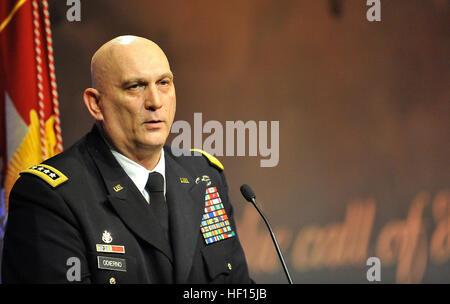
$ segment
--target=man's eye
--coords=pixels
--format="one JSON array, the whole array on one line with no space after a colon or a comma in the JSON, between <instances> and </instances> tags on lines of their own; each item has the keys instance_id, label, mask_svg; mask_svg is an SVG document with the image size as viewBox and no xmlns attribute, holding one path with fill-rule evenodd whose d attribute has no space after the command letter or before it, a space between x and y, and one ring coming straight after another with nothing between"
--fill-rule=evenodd
<instances>
[{"instance_id":1,"label":"man's eye","mask_svg":"<svg viewBox=\"0 0 450 304\"><path fill-rule=\"evenodd\" d=\"M159 83L164 86L169 85L170 84L170 80L161 80Z\"/></svg>"},{"instance_id":2,"label":"man's eye","mask_svg":"<svg viewBox=\"0 0 450 304\"><path fill-rule=\"evenodd\" d=\"M130 86L126 89L131 90L136 90L140 88L142 88L146 85L142 84L135 84Z\"/></svg>"}]
</instances>

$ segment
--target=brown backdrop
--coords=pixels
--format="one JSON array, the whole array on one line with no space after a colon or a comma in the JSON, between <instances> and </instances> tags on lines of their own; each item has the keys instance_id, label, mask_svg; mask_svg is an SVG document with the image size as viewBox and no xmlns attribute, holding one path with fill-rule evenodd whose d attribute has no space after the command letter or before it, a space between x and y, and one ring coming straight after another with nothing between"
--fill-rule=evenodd
<instances>
[{"instance_id":1,"label":"brown backdrop","mask_svg":"<svg viewBox=\"0 0 450 304\"><path fill-rule=\"evenodd\" d=\"M202 112L204 121L217 120L225 127L225 121L279 121L279 164L272 168L260 168L260 157L220 157L227 174L241 237L253 277L257 282L276 283L286 282L281 267L262 222L241 197L238 187L243 183L251 184L264 211L275 229L295 282L366 282L367 257L380 257L382 282L450 282L450 226L449 99L449 39L450 1L405 0L382 1L381 22L367 22L365 1L280 1L256 0L209 1L201 0L179 1L124 1L96 0L82 1L81 22L67 22L65 1L50 1L64 145L68 147L91 128L92 122L82 102L82 92L90 83L89 69L90 57L101 44L117 35L130 34L145 36L155 41L166 51L176 77L177 101L177 119L193 122L193 112Z\"/></svg>"}]
</instances>

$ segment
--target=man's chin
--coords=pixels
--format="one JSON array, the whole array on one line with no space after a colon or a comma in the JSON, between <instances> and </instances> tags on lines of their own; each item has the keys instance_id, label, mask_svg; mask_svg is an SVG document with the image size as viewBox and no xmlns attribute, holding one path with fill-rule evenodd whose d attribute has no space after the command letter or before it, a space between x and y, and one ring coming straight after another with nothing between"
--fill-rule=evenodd
<instances>
[{"instance_id":1,"label":"man's chin","mask_svg":"<svg viewBox=\"0 0 450 304\"><path fill-rule=\"evenodd\" d=\"M167 138L168 137L162 136L151 136L151 138L148 137L144 139L141 143L141 146L144 147L148 148L150 150L156 150L160 149L165 145ZM157 134L152 134L155 135Z\"/></svg>"}]
</instances>

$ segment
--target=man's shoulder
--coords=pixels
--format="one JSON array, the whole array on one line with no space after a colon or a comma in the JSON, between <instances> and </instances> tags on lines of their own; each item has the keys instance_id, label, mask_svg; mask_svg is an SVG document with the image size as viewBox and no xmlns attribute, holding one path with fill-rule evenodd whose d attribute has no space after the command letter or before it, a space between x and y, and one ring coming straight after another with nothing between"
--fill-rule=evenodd
<instances>
[{"instance_id":1,"label":"man's shoulder","mask_svg":"<svg viewBox=\"0 0 450 304\"><path fill-rule=\"evenodd\" d=\"M164 147L166 154L177 162L184 167L190 167L194 169L202 168L206 166L210 167L220 172L224 170L224 167L220 161L214 156L203 150L198 149L194 149L186 150L173 147L169 146Z\"/></svg>"},{"instance_id":2,"label":"man's shoulder","mask_svg":"<svg viewBox=\"0 0 450 304\"><path fill-rule=\"evenodd\" d=\"M84 151L84 138L83 138L77 142L66 150L42 162L42 163L33 165L21 171L19 176L32 176L44 181L52 187L56 188L70 180L77 177L78 174L86 170L86 164L84 158L85 151ZM36 179L26 179L30 182Z\"/></svg>"}]
</instances>

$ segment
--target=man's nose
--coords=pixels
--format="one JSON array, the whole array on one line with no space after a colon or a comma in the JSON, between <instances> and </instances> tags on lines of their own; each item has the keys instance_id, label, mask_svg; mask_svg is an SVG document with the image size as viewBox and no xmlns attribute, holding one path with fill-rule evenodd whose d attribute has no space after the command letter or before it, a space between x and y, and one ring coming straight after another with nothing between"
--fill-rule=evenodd
<instances>
[{"instance_id":1,"label":"man's nose","mask_svg":"<svg viewBox=\"0 0 450 304\"><path fill-rule=\"evenodd\" d=\"M145 105L146 109L148 109L154 111L162 107L163 104L158 89L155 85L152 85L147 88L145 95Z\"/></svg>"}]
</instances>

